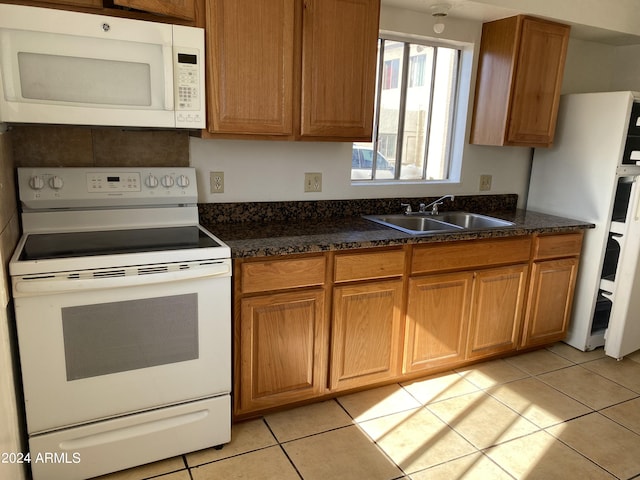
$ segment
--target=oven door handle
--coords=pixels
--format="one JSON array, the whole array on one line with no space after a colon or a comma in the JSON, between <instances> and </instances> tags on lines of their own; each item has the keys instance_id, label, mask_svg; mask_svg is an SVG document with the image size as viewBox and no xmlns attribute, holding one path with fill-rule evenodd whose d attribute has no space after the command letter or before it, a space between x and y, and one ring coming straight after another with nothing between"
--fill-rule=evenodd
<instances>
[{"instance_id":1,"label":"oven door handle","mask_svg":"<svg viewBox=\"0 0 640 480\"><path fill-rule=\"evenodd\" d=\"M213 264L191 269L143 275L135 275L118 277L98 278L74 278L62 277L31 279L25 280L19 279L14 285L15 293L29 295L74 292L89 290L143 286L189 280L217 277L230 276L231 270L231 263L224 262L217 264Z\"/></svg>"}]
</instances>

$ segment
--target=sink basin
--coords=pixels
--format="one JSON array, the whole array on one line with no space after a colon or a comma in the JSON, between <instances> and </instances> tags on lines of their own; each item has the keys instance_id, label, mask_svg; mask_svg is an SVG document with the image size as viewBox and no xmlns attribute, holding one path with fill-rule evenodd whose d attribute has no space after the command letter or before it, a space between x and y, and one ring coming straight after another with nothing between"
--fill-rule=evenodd
<instances>
[{"instance_id":1,"label":"sink basin","mask_svg":"<svg viewBox=\"0 0 640 480\"><path fill-rule=\"evenodd\" d=\"M458 231L463 229L463 227L438 220L429 215L414 215L392 214L390 215L377 215L363 216L368 220L411 234L425 234L449 231Z\"/></svg>"},{"instance_id":2,"label":"sink basin","mask_svg":"<svg viewBox=\"0 0 640 480\"><path fill-rule=\"evenodd\" d=\"M437 215L432 215L428 213L397 214L383 215L372 215L364 216L365 219L414 235L461 231L462 230L481 229L503 227L515 225L514 223L488 216L466 212L443 212Z\"/></svg>"},{"instance_id":3,"label":"sink basin","mask_svg":"<svg viewBox=\"0 0 640 480\"><path fill-rule=\"evenodd\" d=\"M432 217L434 219L460 226L465 229L480 229L513 226L515 223L504 220L483 215L465 212L443 212Z\"/></svg>"}]
</instances>

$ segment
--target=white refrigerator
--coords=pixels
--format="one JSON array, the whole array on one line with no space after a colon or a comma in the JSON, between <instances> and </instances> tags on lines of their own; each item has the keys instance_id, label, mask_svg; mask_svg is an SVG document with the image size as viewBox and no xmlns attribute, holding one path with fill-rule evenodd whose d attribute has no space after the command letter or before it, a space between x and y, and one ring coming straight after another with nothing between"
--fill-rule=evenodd
<instances>
[{"instance_id":1,"label":"white refrigerator","mask_svg":"<svg viewBox=\"0 0 640 480\"><path fill-rule=\"evenodd\" d=\"M536 149L533 157L527 209L574 218L593 223L596 227L586 231L579 270L571 322L565 342L584 351L603 346L607 355L619 359L640 348L640 184L640 92L606 92L564 95L561 99L554 146L547 149Z\"/></svg>"}]
</instances>

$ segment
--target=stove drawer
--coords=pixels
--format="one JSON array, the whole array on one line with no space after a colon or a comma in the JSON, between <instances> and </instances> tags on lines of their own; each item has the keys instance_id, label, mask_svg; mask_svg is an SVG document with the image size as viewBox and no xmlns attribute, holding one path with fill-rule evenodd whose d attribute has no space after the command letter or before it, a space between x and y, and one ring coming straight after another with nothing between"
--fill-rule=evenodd
<instances>
[{"instance_id":1,"label":"stove drawer","mask_svg":"<svg viewBox=\"0 0 640 480\"><path fill-rule=\"evenodd\" d=\"M31 437L29 442L33 480L76 480L88 478L206 448L230 442L230 395L217 397L160 409Z\"/></svg>"}]
</instances>

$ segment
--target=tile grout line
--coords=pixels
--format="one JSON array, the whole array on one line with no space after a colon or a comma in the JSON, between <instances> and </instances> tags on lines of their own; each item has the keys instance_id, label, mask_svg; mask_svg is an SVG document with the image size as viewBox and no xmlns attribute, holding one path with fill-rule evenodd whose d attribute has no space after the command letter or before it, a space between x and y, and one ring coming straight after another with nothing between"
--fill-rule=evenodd
<instances>
[{"instance_id":1,"label":"tile grout line","mask_svg":"<svg viewBox=\"0 0 640 480\"><path fill-rule=\"evenodd\" d=\"M345 425L283 441L279 440L275 434L265 416L261 417L262 422L268 429L275 441L301 479L305 479L285 449L286 444L299 440L347 428L355 425L369 441L374 444L380 453L402 473L397 479L430 469L478 453L490 461L512 478L514 477L499 464L486 454L487 449L539 432L544 432L596 466L603 471L615 476L604 467L580 452L549 432L548 429L577 419L595 413L637 435L633 430L603 414L603 410L638 399L640 395L636 390L627 387L598 372L591 370L583 365L600 360L605 357L596 358L581 362L577 362L551 350L544 349L550 353L570 363L570 365L538 373L532 373L503 359L510 366L523 373L525 377L508 381L484 388L468 380L457 371L451 369L451 373L456 373L460 378L469 382L481 392L492 398L536 427L535 432L509 439L481 449L470 442L450 424L439 417L428 408L429 403L424 404L403 385L399 382L392 384L398 387L418 403L417 407L404 409L398 412L382 414L370 419L363 420L362 423L413 410L418 411L423 408L438 418L449 428L454 431L474 447L475 452L460 456L415 472L408 474L391 458L387 454L378 443L366 433L337 397L332 399L348 417L350 421L350 425ZM587 408L589 412L562 421L547 427L540 427L489 392L489 389L527 379L535 379L542 382L553 390ZM631 392L638 396L596 409L586 404L543 380L540 376L567 369L578 365L589 372L607 380ZM191 479L193 480L191 469L223 460L240 456L269 448L276 445L270 445L209 462L189 468L186 456L182 454L182 459ZM424 380L434 376L428 374L422 378L415 381ZM629 479L640 479L639 473ZM431 403L437 403L450 399L448 398ZM466 394L460 394L450 398L460 397Z\"/></svg>"},{"instance_id":2,"label":"tile grout line","mask_svg":"<svg viewBox=\"0 0 640 480\"><path fill-rule=\"evenodd\" d=\"M352 427L356 427L376 448L378 452L385 456L390 463L397 467L401 474L401 475L389 480L396 480L404 478L408 475L393 459L389 457L376 441L373 439L360 428L358 423L353 417L338 400L337 398L333 398L332 401L336 402L339 406L347 415L350 418L351 424L329 429L324 431L311 434L281 442L280 441L270 427L265 417L262 417L263 421L278 443L279 446L302 480L304 480L303 476L284 448L285 444L312 437ZM388 415L383 415L375 418L381 418ZM394 412L398 414L402 412Z\"/></svg>"},{"instance_id":3,"label":"tile grout line","mask_svg":"<svg viewBox=\"0 0 640 480\"><path fill-rule=\"evenodd\" d=\"M564 441L560 438L547 431L547 429L544 429L545 433L549 434L551 436L557 441L564 445L577 454L602 470L610 474L614 479L620 479L615 474L586 455L579 451L575 448ZM598 414L597 410L588 414L582 415L585 416L590 415L594 413ZM568 421L574 420L581 417L577 417ZM566 423L565 421L561 423ZM561 424L557 424L556 426Z\"/></svg>"},{"instance_id":4,"label":"tile grout line","mask_svg":"<svg viewBox=\"0 0 640 480\"><path fill-rule=\"evenodd\" d=\"M261 417L263 422L273 436L276 441L278 446L289 462L301 480L305 480L302 474L291 457L290 457L288 453L284 447L284 443L286 443L299 440L303 438L307 438L318 434L315 434L302 436L302 437L290 440L286 442L281 442L273 431L267 420L265 416ZM328 430L330 431L337 430L344 427L339 427L339 428ZM325 433L324 431L320 433Z\"/></svg>"},{"instance_id":5,"label":"tile grout line","mask_svg":"<svg viewBox=\"0 0 640 480\"><path fill-rule=\"evenodd\" d=\"M625 426L607 417L601 413L601 410L625 403L635 399L630 399L598 409L592 407L562 391L538 377L546 374L551 373L576 366L581 367L587 371L597 375L622 387L634 393L636 392L620 384L605 376L584 367L583 365L600 360L606 357L601 357L578 363L559 354L548 349L546 350L568 361L573 363L573 365L538 374L533 377L542 382L546 385L571 399L591 410L590 412L571 418L564 420L561 422L542 429L546 433L551 436L557 441L564 445L594 465L616 478L619 478L606 468L573 447L552 433L548 431L548 429L567 423L592 414L598 414L607 419L623 427L637 435L637 433ZM640 477L640 473L634 477Z\"/></svg>"},{"instance_id":6,"label":"tile grout line","mask_svg":"<svg viewBox=\"0 0 640 480\"><path fill-rule=\"evenodd\" d=\"M552 371L539 374L535 378L557 391L590 409L596 412L605 408L609 408L609 407L635 399L640 397L640 393L630 389L612 380L607 377L600 374L589 369L585 368L580 364L576 364L562 369ZM584 370L612 383L631 392L636 395L634 398L632 398L597 409L588 405L582 401L564 392L554 385L546 381L542 378L539 378L540 376L566 369L575 367L580 367Z\"/></svg>"},{"instance_id":7,"label":"tile grout line","mask_svg":"<svg viewBox=\"0 0 640 480\"><path fill-rule=\"evenodd\" d=\"M191 468L189 467L187 459L186 454L182 454L182 459L188 473L189 477L190 480L194 480L193 477L191 470Z\"/></svg>"},{"instance_id":8,"label":"tile grout line","mask_svg":"<svg viewBox=\"0 0 640 480\"><path fill-rule=\"evenodd\" d=\"M401 479L409 475L405 471L402 467L395 462L384 450L378 443L377 441L372 438L360 427L358 423L355 419L347 410L338 399L338 397L333 399L347 415L348 415L352 422L350 426L355 426L365 437L369 439L372 443L385 458L401 472L401 476L393 478L393 480L397 479ZM400 383L390 384L393 385L397 385L400 389L405 390ZM380 417L376 417L368 420L373 420L376 418L381 418L388 415L381 415ZM401 410L404 412L409 410ZM394 412L397 413L402 413L400 412Z\"/></svg>"}]
</instances>

